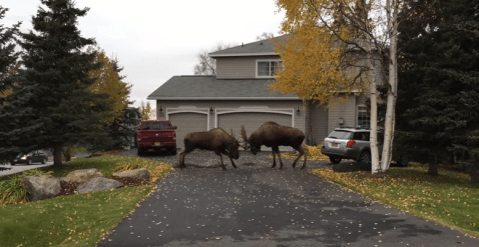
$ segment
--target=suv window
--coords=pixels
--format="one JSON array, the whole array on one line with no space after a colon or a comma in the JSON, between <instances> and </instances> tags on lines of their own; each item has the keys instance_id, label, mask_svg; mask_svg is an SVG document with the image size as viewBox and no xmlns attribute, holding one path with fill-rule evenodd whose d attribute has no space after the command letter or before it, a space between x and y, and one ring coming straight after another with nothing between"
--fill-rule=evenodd
<instances>
[{"instance_id":1,"label":"suv window","mask_svg":"<svg viewBox=\"0 0 479 247\"><path fill-rule=\"evenodd\" d=\"M334 130L328 137L328 138L343 139L350 139L352 132L339 130Z\"/></svg>"},{"instance_id":2,"label":"suv window","mask_svg":"<svg viewBox=\"0 0 479 247\"><path fill-rule=\"evenodd\" d=\"M369 136L369 132L357 132L353 134L355 135L354 136L353 139L356 140L364 141L368 141L370 140Z\"/></svg>"},{"instance_id":3,"label":"suv window","mask_svg":"<svg viewBox=\"0 0 479 247\"><path fill-rule=\"evenodd\" d=\"M155 130L166 129L170 129L170 125L169 122L144 122L143 125L143 130Z\"/></svg>"}]
</instances>

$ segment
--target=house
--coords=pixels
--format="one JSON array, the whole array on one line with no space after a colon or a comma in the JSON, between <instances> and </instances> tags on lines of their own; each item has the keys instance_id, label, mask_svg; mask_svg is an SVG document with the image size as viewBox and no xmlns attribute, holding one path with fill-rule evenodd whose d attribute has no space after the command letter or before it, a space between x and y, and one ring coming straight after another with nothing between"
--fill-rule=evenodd
<instances>
[{"instance_id":1,"label":"house","mask_svg":"<svg viewBox=\"0 0 479 247\"><path fill-rule=\"evenodd\" d=\"M131 107L127 107L125 110L124 117L125 121L124 126L130 130L130 134L129 135L125 137L128 144L128 148L135 148L138 146L137 135L141 120L141 116L139 108Z\"/></svg>"},{"instance_id":2,"label":"house","mask_svg":"<svg viewBox=\"0 0 479 247\"><path fill-rule=\"evenodd\" d=\"M266 121L273 121L279 124L294 127L302 130L308 135L312 135L319 145L334 128L345 126L369 125L369 115L364 104L366 97L350 95L345 103L339 105L332 109L307 101L303 109L303 100L292 93L285 95L279 92L271 92L268 86L274 79L274 72L278 67L281 60L280 56L274 52L274 42L270 40L262 40L211 53L208 55L216 60L216 76L174 76L148 96L147 100L156 100L157 119L170 119L172 124L177 126L177 147L183 147L183 138L189 132L206 131L219 126L228 132L233 131L238 138L241 126L244 125L248 135L255 131Z\"/></svg>"}]
</instances>

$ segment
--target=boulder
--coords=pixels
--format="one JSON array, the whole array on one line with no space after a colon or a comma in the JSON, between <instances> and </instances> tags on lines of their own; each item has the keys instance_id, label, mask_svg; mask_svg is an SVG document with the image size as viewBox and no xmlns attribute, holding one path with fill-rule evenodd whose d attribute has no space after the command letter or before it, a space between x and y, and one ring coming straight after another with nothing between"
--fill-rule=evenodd
<instances>
[{"instance_id":1,"label":"boulder","mask_svg":"<svg viewBox=\"0 0 479 247\"><path fill-rule=\"evenodd\" d=\"M123 184L115 180L106 178L104 177L95 177L82 184L78 186L77 190L79 194L84 193L107 190L115 188L123 187Z\"/></svg>"},{"instance_id":2,"label":"boulder","mask_svg":"<svg viewBox=\"0 0 479 247\"><path fill-rule=\"evenodd\" d=\"M61 189L60 180L51 176L47 176L43 175L44 176L28 176L24 177L22 181L26 188L29 192L29 197L31 201L35 201L49 198L53 198L55 196L60 193Z\"/></svg>"},{"instance_id":3,"label":"boulder","mask_svg":"<svg viewBox=\"0 0 479 247\"><path fill-rule=\"evenodd\" d=\"M146 179L148 180L150 176L149 171L145 168L140 168L138 169L116 172L111 175L114 176L122 178L127 177L127 178Z\"/></svg>"},{"instance_id":4,"label":"boulder","mask_svg":"<svg viewBox=\"0 0 479 247\"><path fill-rule=\"evenodd\" d=\"M93 169L89 169L77 170L73 171L68 174L67 175L64 180L65 181L69 183L77 183L81 184L93 178L100 177L104 177L103 174L96 169L92 168Z\"/></svg>"}]
</instances>

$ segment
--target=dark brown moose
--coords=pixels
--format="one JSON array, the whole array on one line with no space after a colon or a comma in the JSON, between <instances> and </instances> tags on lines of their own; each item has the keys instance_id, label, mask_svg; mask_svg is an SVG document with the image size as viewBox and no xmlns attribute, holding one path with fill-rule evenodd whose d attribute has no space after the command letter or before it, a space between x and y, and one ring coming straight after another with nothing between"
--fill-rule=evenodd
<instances>
[{"instance_id":1,"label":"dark brown moose","mask_svg":"<svg viewBox=\"0 0 479 247\"><path fill-rule=\"evenodd\" d=\"M304 163L301 169L306 168L307 156L302 145L305 137L303 131L291 127L279 125L274 122L266 122L257 130L251 134L248 139L244 126L241 129L241 136L245 142L245 143L242 147L246 149L250 149L255 156L259 152L262 145L272 148L273 160L272 168L276 167L276 161L275 154L277 154L280 164L280 169L282 169L283 165L280 155L279 146L291 146L300 153L294 161L292 165L294 169L298 160L304 155Z\"/></svg>"},{"instance_id":2,"label":"dark brown moose","mask_svg":"<svg viewBox=\"0 0 479 247\"><path fill-rule=\"evenodd\" d=\"M184 139L184 144L185 148L179 155L179 168L186 168L184 161L187 154L191 152L195 149L202 149L214 151L216 155L220 156L222 168L224 170L226 170L221 154L225 154L229 157L234 168L238 168L235 164L232 159L239 159L239 143L234 136L229 134L221 128L216 128L206 132L195 132L187 134Z\"/></svg>"}]
</instances>

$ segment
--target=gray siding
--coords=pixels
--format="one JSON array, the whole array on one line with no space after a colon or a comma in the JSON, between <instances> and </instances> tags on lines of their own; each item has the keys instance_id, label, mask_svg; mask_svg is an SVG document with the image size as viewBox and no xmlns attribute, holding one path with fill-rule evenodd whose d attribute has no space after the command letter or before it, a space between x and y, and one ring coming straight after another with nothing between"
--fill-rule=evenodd
<instances>
[{"instance_id":1,"label":"gray siding","mask_svg":"<svg viewBox=\"0 0 479 247\"><path fill-rule=\"evenodd\" d=\"M332 132L336 128L344 126L356 126L356 95L350 95L344 103L338 103L334 106L329 108L328 129L328 133ZM340 118L342 118L344 122L343 124L340 124L339 121ZM346 96L338 96L343 98Z\"/></svg>"},{"instance_id":2,"label":"gray siding","mask_svg":"<svg viewBox=\"0 0 479 247\"><path fill-rule=\"evenodd\" d=\"M315 140L316 144L321 144L326 136L329 134L328 127L328 109L325 107L316 103L310 103L310 111L311 133L312 133ZM308 125L307 128L309 128Z\"/></svg>"},{"instance_id":3,"label":"gray siding","mask_svg":"<svg viewBox=\"0 0 479 247\"><path fill-rule=\"evenodd\" d=\"M248 57L218 57L216 60L216 67L217 79L251 79L256 78L256 60L280 59L280 56L250 56Z\"/></svg>"}]
</instances>

